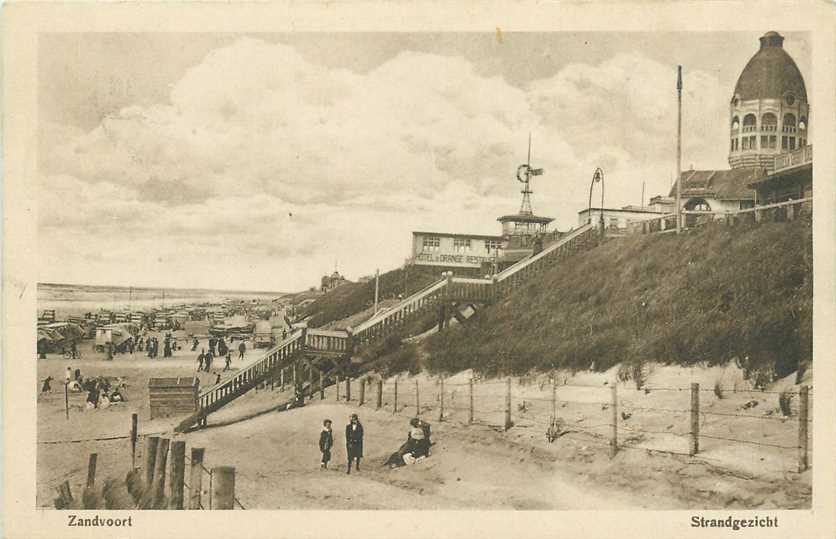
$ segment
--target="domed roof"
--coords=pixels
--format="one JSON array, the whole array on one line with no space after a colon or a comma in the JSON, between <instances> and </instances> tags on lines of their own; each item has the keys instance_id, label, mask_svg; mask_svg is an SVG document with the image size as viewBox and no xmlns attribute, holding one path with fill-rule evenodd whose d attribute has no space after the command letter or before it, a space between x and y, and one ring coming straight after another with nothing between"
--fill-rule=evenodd
<instances>
[{"instance_id":1,"label":"domed roof","mask_svg":"<svg viewBox=\"0 0 836 539\"><path fill-rule=\"evenodd\" d=\"M770 30L760 38L760 49L750 60L742 72L735 87L734 96L742 100L751 100L769 98L782 98L787 94L793 94L796 99L806 103L807 97L804 81L799 69L792 58L782 47L784 38L776 32Z\"/></svg>"}]
</instances>

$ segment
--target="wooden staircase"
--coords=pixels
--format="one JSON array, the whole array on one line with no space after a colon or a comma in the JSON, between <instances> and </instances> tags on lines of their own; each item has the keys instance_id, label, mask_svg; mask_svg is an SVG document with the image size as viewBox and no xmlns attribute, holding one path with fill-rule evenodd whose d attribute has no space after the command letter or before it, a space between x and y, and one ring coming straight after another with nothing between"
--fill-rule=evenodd
<instances>
[{"instance_id":1,"label":"wooden staircase","mask_svg":"<svg viewBox=\"0 0 836 539\"><path fill-rule=\"evenodd\" d=\"M207 416L259 385L283 368L290 366L304 353L341 357L349 356L357 347L374 342L392 333L432 307L441 304L452 302L461 304L495 302L560 260L598 244L598 236L593 226L588 223L548 246L539 253L520 261L489 279L461 278L448 274L390 308L377 314L354 328L332 331L310 328L297 330L276 346L267 351L264 357L236 373L233 377L211 386L199 394L196 405L197 411L182 421L175 430L181 433L195 425L205 425Z\"/></svg>"}]
</instances>

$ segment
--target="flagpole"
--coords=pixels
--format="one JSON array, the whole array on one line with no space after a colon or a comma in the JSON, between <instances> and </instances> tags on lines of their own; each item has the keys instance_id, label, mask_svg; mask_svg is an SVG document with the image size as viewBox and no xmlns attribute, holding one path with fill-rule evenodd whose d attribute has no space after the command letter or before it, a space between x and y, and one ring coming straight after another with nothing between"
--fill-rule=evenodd
<instances>
[{"instance_id":1,"label":"flagpole","mask_svg":"<svg viewBox=\"0 0 836 539\"><path fill-rule=\"evenodd\" d=\"M677 69L677 144L676 149L677 153L676 160L676 232L678 235L681 231L681 120L682 98L682 66L678 64Z\"/></svg>"}]
</instances>

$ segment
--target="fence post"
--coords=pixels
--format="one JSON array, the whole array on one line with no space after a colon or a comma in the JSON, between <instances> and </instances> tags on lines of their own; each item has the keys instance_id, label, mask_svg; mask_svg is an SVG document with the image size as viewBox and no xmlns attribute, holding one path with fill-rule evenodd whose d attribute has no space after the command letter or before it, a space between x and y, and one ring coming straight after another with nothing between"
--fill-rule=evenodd
<instances>
[{"instance_id":1,"label":"fence post","mask_svg":"<svg viewBox=\"0 0 836 539\"><path fill-rule=\"evenodd\" d=\"M168 438L161 438L159 441L154 469L154 477L152 487L152 508L156 509L159 508L164 497L165 477L167 459L170 441Z\"/></svg>"},{"instance_id":2,"label":"fence post","mask_svg":"<svg viewBox=\"0 0 836 539\"><path fill-rule=\"evenodd\" d=\"M377 396L376 409L379 409L378 410L382 408L382 397L383 385L383 381L381 378L377 383Z\"/></svg>"},{"instance_id":3,"label":"fence post","mask_svg":"<svg viewBox=\"0 0 836 539\"><path fill-rule=\"evenodd\" d=\"M415 381L416 404L416 418L418 415L419 417L421 412L420 408L419 387L419 383L417 379Z\"/></svg>"},{"instance_id":4,"label":"fence post","mask_svg":"<svg viewBox=\"0 0 836 539\"><path fill-rule=\"evenodd\" d=\"M297 383L297 363L295 360L292 365L292 384L295 390Z\"/></svg>"},{"instance_id":5,"label":"fence post","mask_svg":"<svg viewBox=\"0 0 836 539\"><path fill-rule=\"evenodd\" d=\"M285 372L286 368L282 366L280 373L280 390L284 392L285 386Z\"/></svg>"},{"instance_id":6,"label":"fence post","mask_svg":"<svg viewBox=\"0 0 836 539\"><path fill-rule=\"evenodd\" d=\"M131 443L132 465L132 471L136 468L135 462L136 452L136 446L138 435L138 413L132 413L131 432Z\"/></svg>"},{"instance_id":7,"label":"fence post","mask_svg":"<svg viewBox=\"0 0 836 539\"><path fill-rule=\"evenodd\" d=\"M336 381L335 385L336 391L336 401L340 401L340 387L341 379L340 375L336 375Z\"/></svg>"},{"instance_id":8,"label":"fence post","mask_svg":"<svg viewBox=\"0 0 836 539\"><path fill-rule=\"evenodd\" d=\"M398 403L398 379L396 376L394 383L394 399L393 414L397 413Z\"/></svg>"},{"instance_id":9,"label":"fence post","mask_svg":"<svg viewBox=\"0 0 836 539\"><path fill-rule=\"evenodd\" d=\"M224 509L229 510L234 509L235 473L235 468L230 466L219 466L212 468L212 496L211 509Z\"/></svg>"},{"instance_id":10,"label":"fence post","mask_svg":"<svg viewBox=\"0 0 836 539\"><path fill-rule=\"evenodd\" d=\"M468 425L472 425L474 418L474 385L473 376L469 380L469 398L468 421Z\"/></svg>"},{"instance_id":11,"label":"fence post","mask_svg":"<svg viewBox=\"0 0 836 539\"><path fill-rule=\"evenodd\" d=\"M324 400L325 396L324 374L321 370L319 373L320 395L320 400Z\"/></svg>"},{"instance_id":12,"label":"fence post","mask_svg":"<svg viewBox=\"0 0 836 539\"><path fill-rule=\"evenodd\" d=\"M552 416L553 420L557 420L557 382L555 377L552 386Z\"/></svg>"},{"instance_id":13,"label":"fence post","mask_svg":"<svg viewBox=\"0 0 836 539\"><path fill-rule=\"evenodd\" d=\"M365 393L366 379L362 377L359 381L359 406L363 406L363 405L365 401Z\"/></svg>"},{"instance_id":14,"label":"fence post","mask_svg":"<svg viewBox=\"0 0 836 539\"><path fill-rule=\"evenodd\" d=\"M699 383L691 383L691 412L690 416L691 430L689 454L692 456L698 453L699 449Z\"/></svg>"},{"instance_id":15,"label":"fence post","mask_svg":"<svg viewBox=\"0 0 836 539\"><path fill-rule=\"evenodd\" d=\"M189 480L190 494L189 509L202 509L201 499L202 491L202 483L203 471L202 466L205 448L191 448L191 455L190 482Z\"/></svg>"},{"instance_id":16,"label":"fence post","mask_svg":"<svg viewBox=\"0 0 836 539\"><path fill-rule=\"evenodd\" d=\"M97 453L92 453L89 455L88 466L88 471L86 487L89 488L93 488L95 483L96 468L97 458Z\"/></svg>"},{"instance_id":17,"label":"fence post","mask_svg":"<svg viewBox=\"0 0 836 539\"><path fill-rule=\"evenodd\" d=\"M145 463L145 488L149 490L153 482L155 462L156 462L156 455L159 442L159 436L149 436L146 440Z\"/></svg>"},{"instance_id":18,"label":"fence post","mask_svg":"<svg viewBox=\"0 0 836 539\"><path fill-rule=\"evenodd\" d=\"M346 387L346 402L349 402L351 399L351 380L350 376L346 376L346 381L345 379Z\"/></svg>"},{"instance_id":19,"label":"fence post","mask_svg":"<svg viewBox=\"0 0 836 539\"><path fill-rule=\"evenodd\" d=\"M506 388L505 411L504 430L506 431L511 428L511 377L506 377Z\"/></svg>"},{"instance_id":20,"label":"fence post","mask_svg":"<svg viewBox=\"0 0 836 539\"><path fill-rule=\"evenodd\" d=\"M799 451L798 456L798 472L800 473L808 469L808 407L809 387L805 385L800 387L799 395L800 399L798 434L799 437L798 442Z\"/></svg>"},{"instance_id":21,"label":"fence post","mask_svg":"<svg viewBox=\"0 0 836 539\"><path fill-rule=\"evenodd\" d=\"M615 456L618 450L618 420L617 403L618 405L617 396L617 381L614 381L611 390L611 403L610 405L612 410L611 414L612 426L610 445L610 456L611 458Z\"/></svg>"},{"instance_id":22,"label":"fence post","mask_svg":"<svg viewBox=\"0 0 836 539\"><path fill-rule=\"evenodd\" d=\"M444 379L443 374L440 378L440 408L438 421L443 423L444 417Z\"/></svg>"},{"instance_id":23,"label":"fence post","mask_svg":"<svg viewBox=\"0 0 836 539\"><path fill-rule=\"evenodd\" d=\"M185 465L185 452L186 448L185 441L179 440L171 443L171 453L172 459L170 489L170 498L169 509L184 510L184 487Z\"/></svg>"}]
</instances>

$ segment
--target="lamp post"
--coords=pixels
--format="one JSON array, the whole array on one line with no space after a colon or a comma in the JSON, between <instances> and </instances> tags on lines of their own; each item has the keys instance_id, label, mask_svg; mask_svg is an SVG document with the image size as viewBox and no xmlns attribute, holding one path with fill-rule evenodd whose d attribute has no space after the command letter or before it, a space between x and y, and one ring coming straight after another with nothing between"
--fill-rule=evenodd
<instances>
[{"instance_id":1,"label":"lamp post","mask_svg":"<svg viewBox=\"0 0 836 539\"><path fill-rule=\"evenodd\" d=\"M601 184L601 194L600 217L601 226L602 232L604 227L604 219L603 215L604 201L604 174L601 168L599 167L595 169L590 187L589 195L588 216L588 224L592 223L591 205L592 191L595 183L600 182Z\"/></svg>"}]
</instances>

